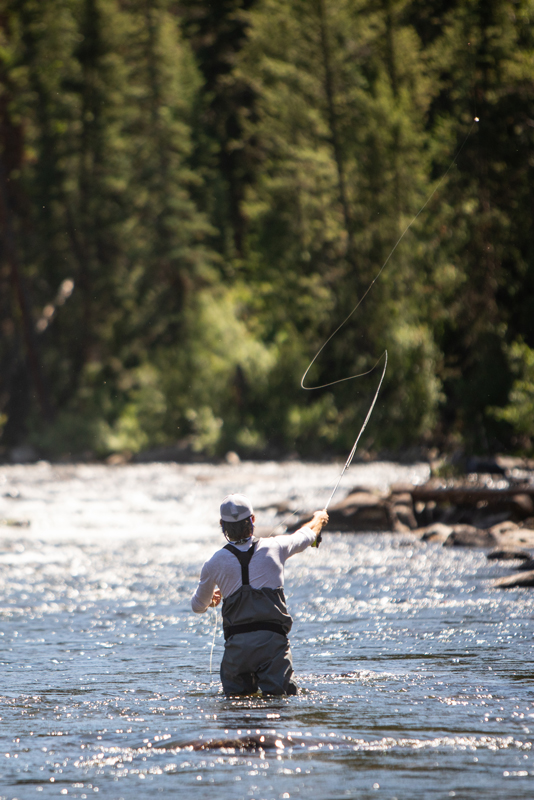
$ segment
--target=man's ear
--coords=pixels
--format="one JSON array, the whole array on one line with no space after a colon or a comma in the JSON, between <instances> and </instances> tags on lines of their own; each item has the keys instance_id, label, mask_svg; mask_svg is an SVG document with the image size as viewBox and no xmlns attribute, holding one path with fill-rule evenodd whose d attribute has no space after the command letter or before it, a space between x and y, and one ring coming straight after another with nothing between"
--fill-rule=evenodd
<instances>
[{"instance_id":1,"label":"man's ear","mask_svg":"<svg viewBox=\"0 0 534 800\"><path fill-rule=\"evenodd\" d=\"M252 514L250 519L253 524L255 523L255 516L256 515Z\"/></svg>"}]
</instances>

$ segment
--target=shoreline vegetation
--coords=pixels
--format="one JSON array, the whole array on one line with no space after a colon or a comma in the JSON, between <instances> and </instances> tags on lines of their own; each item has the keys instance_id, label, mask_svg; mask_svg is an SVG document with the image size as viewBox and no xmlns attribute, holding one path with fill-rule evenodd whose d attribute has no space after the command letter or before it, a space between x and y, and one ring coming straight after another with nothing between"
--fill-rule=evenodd
<instances>
[{"instance_id":1,"label":"shoreline vegetation","mask_svg":"<svg viewBox=\"0 0 534 800\"><path fill-rule=\"evenodd\" d=\"M436 448L442 452L534 454L534 227L531 220L534 179L533 70L534 0L397 0L376 4L342 0L160 0L156 3L109 0L0 0L0 458L7 461L90 459L139 460L175 448L175 458L279 458L293 452L308 460L348 452L369 407L380 374L367 374L387 348L389 369L365 437L370 455ZM332 384L356 373L368 377L305 393L299 384L309 362L371 287L365 301L314 362L310 385Z\"/></svg>"}]
</instances>

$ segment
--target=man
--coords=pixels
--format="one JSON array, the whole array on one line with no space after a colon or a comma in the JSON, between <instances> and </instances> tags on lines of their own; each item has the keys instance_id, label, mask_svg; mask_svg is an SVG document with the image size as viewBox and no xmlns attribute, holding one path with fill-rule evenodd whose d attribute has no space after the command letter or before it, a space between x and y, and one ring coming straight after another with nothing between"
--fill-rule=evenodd
<instances>
[{"instance_id":1,"label":"man","mask_svg":"<svg viewBox=\"0 0 534 800\"><path fill-rule=\"evenodd\" d=\"M255 517L250 502L244 495L234 494L224 498L220 508L220 524L228 544L213 555L203 566L198 586L192 598L192 610L200 614L223 601L222 613L225 649L220 672L224 692L228 695L252 694L260 688L263 694L290 695L297 693L297 686L293 679L292 657L287 636L293 624L284 597L284 566L286 559L318 541L323 525L329 520L326 511L316 511L311 521L297 532L271 538L253 539Z\"/></svg>"}]
</instances>

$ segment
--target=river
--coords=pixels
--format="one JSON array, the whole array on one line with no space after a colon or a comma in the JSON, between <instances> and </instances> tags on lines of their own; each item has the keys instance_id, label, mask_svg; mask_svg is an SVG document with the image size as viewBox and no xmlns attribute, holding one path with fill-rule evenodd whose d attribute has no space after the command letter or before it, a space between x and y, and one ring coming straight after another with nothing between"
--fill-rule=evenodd
<instances>
[{"instance_id":1,"label":"river","mask_svg":"<svg viewBox=\"0 0 534 800\"><path fill-rule=\"evenodd\" d=\"M420 543L406 534L325 534L320 550L310 549L287 561L286 594L295 621L291 637L295 670L302 692L296 697L227 699L221 694L217 671L223 647L219 611L195 616L189 605L203 561L224 542L217 523L220 498L230 491L245 491L259 508L258 524L271 527L276 521L271 505L285 498L306 509L323 505L340 470L340 464L246 463L231 465L55 465L41 464L0 466L0 728L0 800L35 800L54 797L122 799L191 797L195 800L361 799L500 798L530 800L534 795L533 737L534 717L533 653L534 589L492 590L491 579L508 573L509 566L488 562L483 552ZM354 464L343 480L339 497L353 485L387 488L394 480L424 481L428 465ZM241 744L263 737L264 747L247 750ZM226 740L216 749L201 748L211 740Z\"/></svg>"}]
</instances>

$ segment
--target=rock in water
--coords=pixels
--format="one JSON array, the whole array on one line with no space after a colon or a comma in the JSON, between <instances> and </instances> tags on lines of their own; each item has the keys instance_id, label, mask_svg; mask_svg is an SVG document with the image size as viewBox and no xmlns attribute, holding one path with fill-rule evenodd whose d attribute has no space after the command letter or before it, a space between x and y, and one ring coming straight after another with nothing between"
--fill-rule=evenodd
<instances>
[{"instance_id":1,"label":"rock in water","mask_svg":"<svg viewBox=\"0 0 534 800\"><path fill-rule=\"evenodd\" d=\"M453 531L453 526L438 522L421 529L415 532L421 534L421 541L428 542L444 543Z\"/></svg>"},{"instance_id":2,"label":"rock in water","mask_svg":"<svg viewBox=\"0 0 534 800\"><path fill-rule=\"evenodd\" d=\"M495 588L504 588L525 587L534 586L534 570L525 571L518 574L504 577L493 582L492 586Z\"/></svg>"},{"instance_id":3,"label":"rock in water","mask_svg":"<svg viewBox=\"0 0 534 800\"><path fill-rule=\"evenodd\" d=\"M524 561L523 561L515 568L518 570L523 571L527 571L534 570L534 559L530 558L528 560Z\"/></svg>"},{"instance_id":4,"label":"rock in water","mask_svg":"<svg viewBox=\"0 0 534 800\"><path fill-rule=\"evenodd\" d=\"M493 547L498 543L496 538L489 530L482 530L470 525L453 525L453 530L444 542L442 546L449 547L459 547L488 548Z\"/></svg>"},{"instance_id":5,"label":"rock in water","mask_svg":"<svg viewBox=\"0 0 534 800\"><path fill-rule=\"evenodd\" d=\"M393 524L393 529L398 532L404 532L409 530L413 530L417 528L417 522L414 513L413 499L409 492L400 492L398 493L392 493L390 499L390 512Z\"/></svg>"},{"instance_id":6,"label":"rock in water","mask_svg":"<svg viewBox=\"0 0 534 800\"><path fill-rule=\"evenodd\" d=\"M500 539L500 538L514 533L520 529L518 524L510 520L506 520L494 525L489 528L490 532Z\"/></svg>"},{"instance_id":7,"label":"rock in water","mask_svg":"<svg viewBox=\"0 0 534 800\"><path fill-rule=\"evenodd\" d=\"M509 530L496 535L493 527L490 532L497 536L497 546L502 547L514 547L522 549L534 549L534 531L527 528L517 528L514 530Z\"/></svg>"},{"instance_id":8,"label":"rock in water","mask_svg":"<svg viewBox=\"0 0 534 800\"><path fill-rule=\"evenodd\" d=\"M231 751L282 750L297 747L313 748L315 750L335 744L340 745L346 744L346 739L335 739L330 737L326 740L316 738L299 736L295 734L281 735L256 732L256 734L215 739L205 739L201 738L187 742L178 742L174 741L156 742L152 745L152 749L174 750L178 751L182 750L205 751L221 749Z\"/></svg>"},{"instance_id":9,"label":"rock in water","mask_svg":"<svg viewBox=\"0 0 534 800\"><path fill-rule=\"evenodd\" d=\"M528 551L512 546L497 547L486 555L489 560L520 560L524 561L532 559Z\"/></svg>"},{"instance_id":10,"label":"rock in water","mask_svg":"<svg viewBox=\"0 0 534 800\"><path fill-rule=\"evenodd\" d=\"M390 531L394 529L394 525L389 504L381 493L360 489L354 491L339 503L329 508L329 521L323 530L346 531Z\"/></svg>"}]
</instances>

